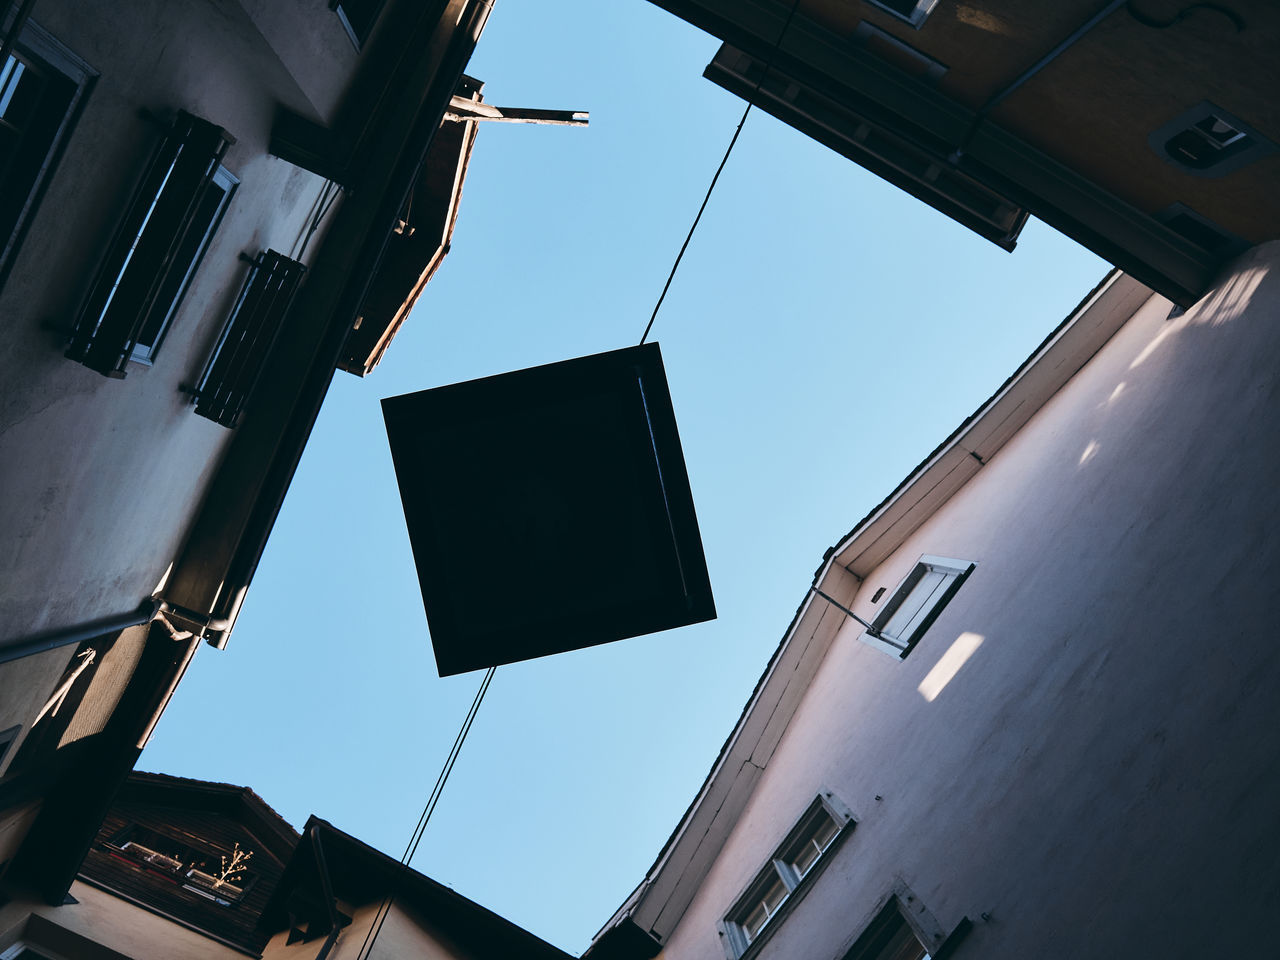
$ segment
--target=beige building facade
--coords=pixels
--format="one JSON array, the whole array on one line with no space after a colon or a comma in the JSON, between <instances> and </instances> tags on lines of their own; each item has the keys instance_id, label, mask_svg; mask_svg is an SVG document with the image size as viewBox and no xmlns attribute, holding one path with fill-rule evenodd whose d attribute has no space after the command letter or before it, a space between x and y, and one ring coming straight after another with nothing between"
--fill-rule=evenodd
<instances>
[{"instance_id":1,"label":"beige building facade","mask_svg":"<svg viewBox=\"0 0 1280 960\"><path fill-rule=\"evenodd\" d=\"M1238 918L1273 916L1280 908L1276 810L1280 803L1280 662L1273 639L1276 602L1280 396L1274 385L1280 346L1280 246L1269 243L1244 255L1185 313L1118 271L1107 278L999 391L825 557L810 591L701 791L649 874L595 941L590 957L662 956L668 960L1098 957L1198 958L1258 953L1259 932Z\"/></svg>"}]
</instances>

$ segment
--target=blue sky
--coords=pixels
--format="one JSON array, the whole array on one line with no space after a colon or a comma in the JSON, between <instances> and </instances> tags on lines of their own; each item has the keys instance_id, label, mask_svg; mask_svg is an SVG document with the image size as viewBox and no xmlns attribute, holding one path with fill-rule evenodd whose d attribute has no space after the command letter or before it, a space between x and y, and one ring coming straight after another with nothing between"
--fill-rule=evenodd
<instances>
[{"instance_id":1,"label":"blue sky","mask_svg":"<svg viewBox=\"0 0 1280 960\"><path fill-rule=\"evenodd\" d=\"M661 343L720 616L714 622L500 669L413 865L576 955L647 870L696 791L808 586L822 555L1008 376L1107 270L1104 262L1033 221L1012 256L760 111L753 111L649 338ZM590 128L482 125L451 253L381 366L365 380L338 373L227 651L201 650L138 768L251 786L296 826L313 813L398 857L478 686L480 674L437 678L378 403L389 396L636 343L743 106L700 75L719 44L644 0L499 0L468 72L486 82L485 99L499 105L590 110ZM519 578L522 559L495 548L490 579Z\"/></svg>"}]
</instances>

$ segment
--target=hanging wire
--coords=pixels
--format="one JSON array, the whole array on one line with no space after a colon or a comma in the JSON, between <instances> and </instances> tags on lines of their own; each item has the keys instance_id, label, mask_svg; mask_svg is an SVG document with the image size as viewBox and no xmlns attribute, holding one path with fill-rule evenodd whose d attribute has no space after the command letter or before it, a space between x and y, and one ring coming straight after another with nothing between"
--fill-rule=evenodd
<instances>
[{"instance_id":1,"label":"hanging wire","mask_svg":"<svg viewBox=\"0 0 1280 960\"><path fill-rule=\"evenodd\" d=\"M437 804L497 668L491 666L486 673L416 826L400 862L400 876L409 871L409 864L417 850L431 816ZM640 340L641 346L645 343L685 253L702 217L721 174L736 144L753 105L750 98L712 179L692 224L681 246ZM382 901L355 960L368 960L394 901L395 882ZM787 16L765 63L761 76L752 93L753 98L758 94L772 66L775 57L798 9L800 0L793 0ZM322 217L317 217L312 233Z\"/></svg>"},{"instance_id":2,"label":"hanging wire","mask_svg":"<svg viewBox=\"0 0 1280 960\"><path fill-rule=\"evenodd\" d=\"M800 0L793 0L789 12L764 64L761 75L754 88L726 150L717 168L686 237L680 248L639 342L642 346L646 341L688 246L698 226L720 176L734 148L753 105L753 99L757 97L764 81L767 77L784 38L798 9Z\"/></svg>"},{"instance_id":3,"label":"hanging wire","mask_svg":"<svg viewBox=\"0 0 1280 960\"><path fill-rule=\"evenodd\" d=\"M409 865L421 841L430 818L437 804L495 673L497 667L490 667L485 674L471 706L421 814L418 823L400 860L400 870L381 903L355 959L366 960L371 955L374 945L394 901L394 891L399 879L409 872Z\"/></svg>"}]
</instances>

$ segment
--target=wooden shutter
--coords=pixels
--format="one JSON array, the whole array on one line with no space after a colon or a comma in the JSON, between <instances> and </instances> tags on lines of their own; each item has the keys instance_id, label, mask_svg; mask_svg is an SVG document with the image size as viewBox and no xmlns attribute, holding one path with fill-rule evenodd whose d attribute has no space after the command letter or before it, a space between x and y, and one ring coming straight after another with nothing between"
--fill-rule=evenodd
<instances>
[{"instance_id":1,"label":"wooden shutter","mask_svg":"<svg viewBox=\"0 0 1280 960\"><path fill-rule=\"evenodd\" d=\"M263 370L267 356L278 334L306 271L304 265L273 250L267 250L255 259L231 314L195 391L195 413L228 427L235 426Z\"/></svg>"},{"instance_id":2,"label":"wooden shutter","mask_svg":"<svg viewBox=\"0 0 1280 960\"><path fill-rule=\"evenodd\" d=\"M154 310L167 311L172 305L158 297L170 269L186 270L190 263L175 263L175 257L232 139L224 130L202 119L180 111L168 135L155 152L100 265L92 287L76 319L75 332L67 356L107 376L122 377L140 333Z\"/></svg>"}]
</instances>

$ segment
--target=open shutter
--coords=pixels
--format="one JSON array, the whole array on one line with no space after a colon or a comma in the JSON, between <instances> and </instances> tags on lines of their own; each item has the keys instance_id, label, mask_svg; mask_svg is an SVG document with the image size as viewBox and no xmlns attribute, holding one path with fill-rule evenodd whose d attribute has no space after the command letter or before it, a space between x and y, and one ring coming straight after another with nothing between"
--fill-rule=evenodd
<instances>
[{"instance_id":1,"label":"open shutter","mask_svg":"<svg viewBox=\"0 0 1280 960\"><path fill-rule=\"evenodd\" d=\"M253 264L208 364L194 392L196 413L227 427L235 426L263 370L266 360L306 272L304 265L273 250L267 250L254 259Z\"/></svg>"},{"instance_id":2,"label":"open shutter","mask_svg":"<svg viewBox=\"0 0 1280 960\"><path fill-rule=\"evenodd\" d=\"M158 147L97 271L92 287L76 319L75 330L67 356L109 377L123 377L128 360L153 311L168 311L172 305L159 296L170 269L187 269L191 264L175 263L175 257L232 139L224 130L202 119L180 111L168 135Z\"/></svg>"}]
</instances>

